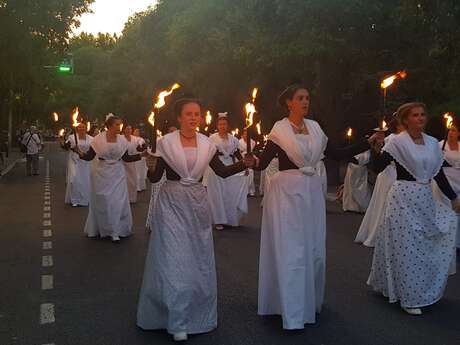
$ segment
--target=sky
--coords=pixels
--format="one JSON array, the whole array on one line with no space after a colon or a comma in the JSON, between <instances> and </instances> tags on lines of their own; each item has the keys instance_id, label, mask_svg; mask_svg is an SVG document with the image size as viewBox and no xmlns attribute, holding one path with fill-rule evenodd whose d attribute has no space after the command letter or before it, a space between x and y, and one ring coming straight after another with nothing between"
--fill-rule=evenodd
<instances>
[{"instance_id":1,"label":"sky","mask_svg":"<svg viewBox=\"0 0 460 345\"><path fill-rule=\"evenodd\" d=\"M91 10L95 13L88 13L80 17L81 25L78 29L74 30L75 34L78 34L84 31L90 33L97 34L98 32L109 33L113 34L114 33L120 34L124 26L130 16L137 12L146 10L151 5L155 4L157 0L96 0L91 6Z\"/></svg>"}]
</instances>

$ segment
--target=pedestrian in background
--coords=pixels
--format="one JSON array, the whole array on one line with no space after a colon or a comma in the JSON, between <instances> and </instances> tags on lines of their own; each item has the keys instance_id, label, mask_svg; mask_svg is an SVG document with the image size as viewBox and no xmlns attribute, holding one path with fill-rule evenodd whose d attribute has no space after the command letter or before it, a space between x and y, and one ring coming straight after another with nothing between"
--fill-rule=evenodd
<instances>
[{"instance_id":1,"label":"pedestrian in background","mask_svg":"<svg viewBox=\"0 0 460 345\"><path fill-rule=\"evenodd\" d=\"M39 175L39 154L42 144L40 137L37 132L37 128L35 126L31 126L29 131L25 133L20 144L24 145L24 149L26 156L26 175L28 176L35 175L33 176Z\"/></svg>"}]
</instances>

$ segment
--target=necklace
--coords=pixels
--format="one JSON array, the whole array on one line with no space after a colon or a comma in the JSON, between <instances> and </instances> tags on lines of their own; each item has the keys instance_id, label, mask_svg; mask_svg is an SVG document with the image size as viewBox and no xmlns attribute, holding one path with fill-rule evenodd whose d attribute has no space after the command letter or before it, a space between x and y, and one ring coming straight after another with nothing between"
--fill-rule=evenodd
<instances>
[{"instance_id":1,"label":"necklace","mask_svg":"<svg viewBox=\"0 0 460 345\"><path fill-rule=\"evenodd\" d=\"M289 120L290 123L293 128L294 132L294 133L298 134L302 134L306 132L307 132L306 125L305 127L305 122L302 121L301 125L299 126L298 126Z\"/></svg>"},{"instance_id":2,"label":"necklace","mask_svg":"<svg viewBox=\"0 0 460 345\"><path fill-rule=\"evenodd\" d=\"M179 131L180 135L184 138L187 139L191 140L189 139L194 139L196 138L196 134L193 135L189 137L183 134L182 131Z\"/></svg>"}]
</instances>

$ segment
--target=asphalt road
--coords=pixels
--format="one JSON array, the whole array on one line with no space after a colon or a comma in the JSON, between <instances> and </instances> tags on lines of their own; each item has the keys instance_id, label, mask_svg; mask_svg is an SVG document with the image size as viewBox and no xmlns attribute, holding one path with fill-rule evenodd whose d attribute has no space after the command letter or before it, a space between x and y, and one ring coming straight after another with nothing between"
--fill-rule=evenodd
<instances>
[{"instance_id":1,"label":"asphalt road","mask_svg":"<svg viewBox=\"0 0 460 345\"><path fill-rule=\"evenodd\" d=\"M26 178L24 164L20 163L7 175L0 179L0 345L121 345L172 344L171 336L162 331L143 331L136 327L136 309L149 235L143 230L150 192L139 193L140 200L133 208L135 234L118 245L105 240L92 240L84 237L83 230L87 209L64 206L65 174L65 154L49 144L41 161L41 176ZM352 243L361 219L360 215L343 213L333 202L328 204L327 284L325 305L317 323L306 327L303 331L282 331L280 317L257 317L257 280L261 209L259 198L250 198L250 214L239 228L214 233L218 278L218 297L219 328L211 333L189 337L188 344L207 345L250 345L254 344L275 345L321 345L401 345L405 344L430 345L460 345L460 276L450 277L445 296L438 304L426 309L423 316L412 317L402 312L398 306L388 304L384 298L371 291L365 284L371 261L371 249ZM49 166L50 193L45 187L47 161Z\"/></svg>"}]
</instances>

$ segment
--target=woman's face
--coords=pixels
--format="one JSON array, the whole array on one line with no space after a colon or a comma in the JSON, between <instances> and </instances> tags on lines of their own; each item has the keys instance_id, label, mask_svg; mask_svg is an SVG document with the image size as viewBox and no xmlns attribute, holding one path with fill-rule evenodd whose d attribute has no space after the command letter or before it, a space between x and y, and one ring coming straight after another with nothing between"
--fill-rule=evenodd
<instances>
[{"instance_id":1,"label":"woman's face","mask_svg":"<svg viewBox=\"0 0 460 345\"><path fill-rule=\"evenodd\" d=\"M186 103L182 108L182 110L178 120L181 130L191 131L195 129L200 126L201 122L201 108L199 104L195 103Z\"/></svg>"},{"instance_id":2,"label":"woman's face","mask_svg":"<svg viewBox=\"0 0 460 345\"><path fill-rule=\"evenodd\" d=\"M247 141L247 131L248 130L244 129L242 134L242 138L246 141Z\"/></svg>"},{"instance_id":3,"label":"woman's face","mask_svg":"<svg viewBox=\"0 0 460 345\"><path fill-rule=\"evenodd\" d=\"M126 126L124 126L123 131L124 135L127 136L131 136L132 134L132 127L128 125Z\"/></svg>"},{"instance_id":4,"label":"woman's face","mask_svg":"<svg viewBox=\"0 0 460 345\"><path fill-rule=\"evenodd\" d=\"M119 134L121 129L122 124L122 120L120 119L116 119L108 129L107 127L107 132L110 132L112 134Z\"/></svg>"},{"instance_id":5,"label":"woman's face","mask_svg":"<svg viewBox=\"0 0 460 345\"><path fill-rule=\"evenodd\" d=\"M410 130L423 131L425 127L427 120L427 116L423 107L415 107L411 109L409 114L404 122L406 127Z\"/></svg>"},{"instance_id":6,"label":"woman's face","mask_svg":"<svg viewBox=\"0 0 460 345\"><path fill-rule=\"evenodd\" d=\"M308 114L310 103L310 96L308 90L304 89L300 89L296 91L291 100L289 99L286 101L288 109L289 109L290 113L298 115L306 116Z\"/></svg>"},{"instance_id":7,"label":"woman's face","mask_svg":"<svg viewBox=\"0 0 460 345\"><path fill-rule=\"evenodd\" d=\"M85 124L83 123L82 123L77 126L77 133L80 135L85 135L87 131L87 128Z\"/></svg>"},{"instance_id":8,"label":"woman's face","mask_svg":"<svg viewBox=\"0 0 460 345\"><path fill-rule=\"evenodd\" d=\"M140 135L140 130L137 128L133 130L133 135L139 137Z\"/></svg>"},{"instance_id":9,"label":"woman's face","mask_svg":"<svg viewBox=\"0 0 460 345\"><path fill-rule=\"evenodd\" d=\"M219 119L217 123L217 129L219 133L219 134L223 135L227 133L228 133L228 123L227 119Z\"/></svg>"},{"instance_id":10,"label":"woman's face","mask_svg":"<svg viewBox=\"0 0 460 345\"><path fill-rule=\"evenodd\" d=\"M453 127L449 130L448 135L448 140L453 141L458 141L460 132L459 132L458 128L454 127Z\"/></svg>"}]
</instances>

